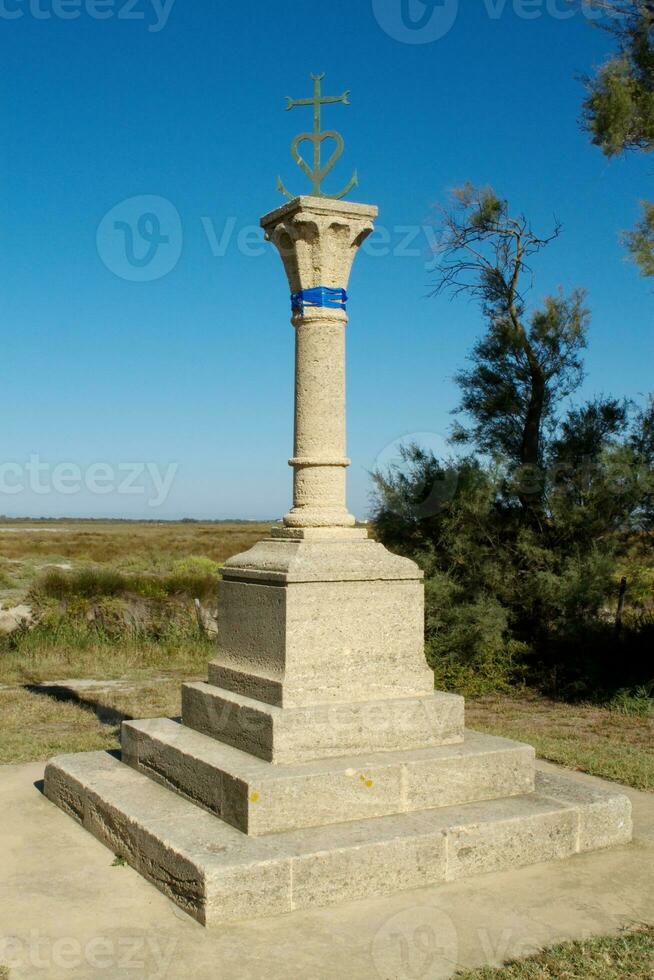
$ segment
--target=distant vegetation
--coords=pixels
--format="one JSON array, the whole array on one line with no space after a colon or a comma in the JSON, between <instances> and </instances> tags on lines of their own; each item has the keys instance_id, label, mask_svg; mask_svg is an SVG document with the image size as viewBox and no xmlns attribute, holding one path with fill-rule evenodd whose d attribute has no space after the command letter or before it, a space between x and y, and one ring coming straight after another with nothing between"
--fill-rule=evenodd
<instances>
[{"instance_id":1,"label":"distant vegetation","mask_svg":"<svg viewBox=\"0 0 654 980\"><path fill-rule=\"evenodd\" d=\"M227 557L249 548L266 533L269 525L250 523L150 523L67 521L39 526L32 522L10 523L11 532L0 532L0 602L5 610L25 603L32 612L32 623L3 634L0 629L0 682L45 680L66 677L96 677L147 676L165 673L184 675L203 673L214 652L219 569Z\"/></svg>"}]
</instances>

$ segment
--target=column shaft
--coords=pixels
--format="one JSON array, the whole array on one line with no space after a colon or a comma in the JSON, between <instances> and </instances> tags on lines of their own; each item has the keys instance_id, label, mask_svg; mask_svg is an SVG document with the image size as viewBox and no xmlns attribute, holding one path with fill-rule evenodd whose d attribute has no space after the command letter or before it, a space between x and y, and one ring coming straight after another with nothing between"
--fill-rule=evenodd
<instances>
[{"instance_id":1,"label":"column shaft","mask_svg":"<svg viewBox=\"0 0 654 980\"><path fill-rule=\"evenodd\" d=\"M291 526L305 526L309 524L352 525L354 520L347 510L345 473L350 461L346 459L345 388L345 327L347 318L344 312L321 309L294 315L293 322L296 333L294 458L290 461L294 469L293 509L284 521Z\"/></svg>"}]
</instances>

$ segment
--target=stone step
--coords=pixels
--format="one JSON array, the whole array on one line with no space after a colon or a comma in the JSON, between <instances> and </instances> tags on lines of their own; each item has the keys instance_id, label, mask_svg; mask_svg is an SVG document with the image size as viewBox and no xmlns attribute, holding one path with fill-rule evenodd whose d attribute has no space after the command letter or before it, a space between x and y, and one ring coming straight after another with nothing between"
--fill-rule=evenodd
<instances>
[{"instance_id":1,"label":"stone step","mask_svg":"<svg viewBox=\"0 0 654 980\"><path fill-rule=\"evenodd\" d=\"M409 750L463 742L464 733L464 700L461 696L440 692L415 697L317 704L309 706L281 708L201 682L182 684L182 716L184 725L274 764L291 764L329 757L359 755L364 753Z\"/></svg>"},{"instance_id":2,"label":"stone step","mask_svg":"<svg viewBox=\"0 0 654 980\"><path fill-rule=\"evenodd\" d=\"M273 765L168 719L124 722L122 732L123 761L217 815L243 832L253 836L315 826L532 793L534 786L534 750L529 745L468 731L462 744L426 749L321 760L297 765Z\"/></svg>"},{"instance_id":3,"label":"stone step","mask_svg":"<svg viewBox=\"0 0 654 980\"><path fill-rule=\"evenodd\" d=\"M44 794L205 926L233 919L269 915L367 897L379 896L492 871L499 871L570 856L580 850L627 842L631 835L630 802L616 789L615 793L588 789L565 778L548 777L543 793L373 819L253 838L244 834L102 751L60 757L47 764Z\"/></svg>"}]
</instances>

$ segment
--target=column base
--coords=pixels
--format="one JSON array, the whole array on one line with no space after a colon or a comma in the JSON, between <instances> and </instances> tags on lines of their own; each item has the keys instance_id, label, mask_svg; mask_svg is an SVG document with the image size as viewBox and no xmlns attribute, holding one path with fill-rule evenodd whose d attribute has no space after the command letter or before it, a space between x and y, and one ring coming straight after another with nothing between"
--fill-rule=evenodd
<instances>
[{"instance_id":1,"label":"column base","mask_svg":"<svg viewBox=\"0 0 654 980\"><path fill-rule=\"evenodd\" d=\"M356 523L355 517L345 510L339 509L331 509L293 508L284 518L284 525L288 527L353 527Z\"/></svg>"},{"instance_id":2,"label":"column base","mask_svg":"<svg viewBox=\"0 0 654 980\"><path fill-rule=\"evenodd\" d=\"M287 708L329 703L343 703L384 699L422 697L433 692L433 675L424 658L424 610L422 573L415 563L390 553L379 543L368 539L365 528L276 528L271 538L258 543L248 552L230 559L224 566L219 605L219 650L213 665L213 682L238 695L257 698L269 704Z\"/></svg>"}]
</instances>

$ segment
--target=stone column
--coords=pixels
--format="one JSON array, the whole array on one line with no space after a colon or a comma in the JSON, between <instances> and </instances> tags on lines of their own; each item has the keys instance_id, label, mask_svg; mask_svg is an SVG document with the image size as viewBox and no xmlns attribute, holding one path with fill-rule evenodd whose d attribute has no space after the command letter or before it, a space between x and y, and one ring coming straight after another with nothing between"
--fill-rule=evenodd
<instances>
[{"instance_id":1,"label":"stone column","mask_svg":"<svg viewBox=\"0 0 654 980\"><path fill-rule=\"evenodd\" d=\"M218 658L209 665L209 682L219 689L284 709L307 708L313 718L315 705L359 703L368 700L424 697L433 691L433 677L424 660L423 574L414 562L390 553L354 524L345 501L346 448L345 429L345 310L337 305L294 305L292 321L296 334L295 447L291 464L294 468L294 504L284 523L247 552L230 558L223 567L220 589ZM357 249L370 232L377 208L316 197L300 197L261 219L267 235L281 254L292 295L319 287L344 291ZM385 733L378 733L377 747L387 749L396 724L387 717L388 704L380 713ZM331 717L323 732L343 755L348 749L337 733L340 724ZM305 733L313 753L319 735ZM319 295L318 303L332 297ZM349 706L343 716L351 719ZM366 727L376 724L368 717Z\"/></svg>"},{"instance_id":2,"label":"stone column","mask_svg":"<svg viewBox=\"0 0 654 980\"><path fill-rule=\"evenodd\" d=\"M294 469L293 509L284 517L284 524L289 528L348 527L356 522L346 507L346 468L350 462L346 455L345 383L345 331L347 316L345 309L298 304L294 307L291 321L296 334L294 457L289 461ZM346 290L356 251L372 230L378 208L317 197L300 197L260 219L267 237L277 248L284 264L291 294L318 287Z\"/></svg>"}]
</instances>

